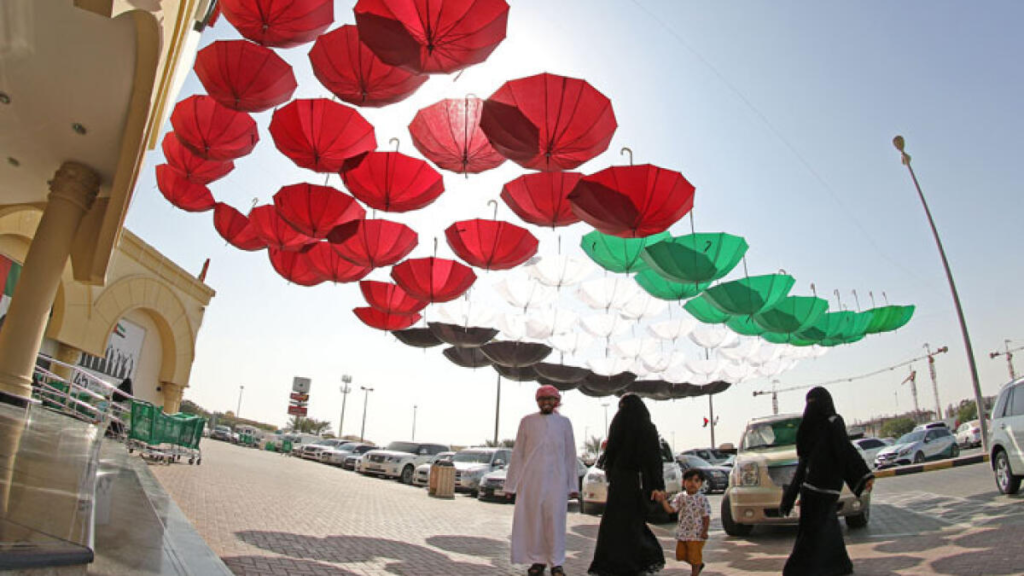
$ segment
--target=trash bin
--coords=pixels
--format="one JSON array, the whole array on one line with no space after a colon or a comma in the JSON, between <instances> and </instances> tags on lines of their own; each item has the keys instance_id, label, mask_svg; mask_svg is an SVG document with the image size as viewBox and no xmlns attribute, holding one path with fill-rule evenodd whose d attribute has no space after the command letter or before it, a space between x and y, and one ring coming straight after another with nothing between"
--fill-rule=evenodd
<instances>
[{"instance_id":1,"label":"trash bin","mask_svg":"<svg viewBox=\"0 0 1024 576\"><path fill-rule=\"evenodd\" d=\"M433 497L454 499L455 477L455 468L452 462L441 461L432 465L428 485L428 494Z\"/></svg>"}]
</instances>

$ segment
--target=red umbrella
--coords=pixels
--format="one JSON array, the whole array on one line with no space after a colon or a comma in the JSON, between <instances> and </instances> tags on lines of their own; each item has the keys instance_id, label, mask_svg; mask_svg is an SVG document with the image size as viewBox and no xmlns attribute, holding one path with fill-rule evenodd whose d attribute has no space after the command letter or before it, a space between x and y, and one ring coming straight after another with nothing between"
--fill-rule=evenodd
<instances>
[{"instance_id":1,"label":"red umbrella","mask_svg":"<svg viewBox=\"0 0 1024 576\"><path fill-rule=\"evenodd\" d=\"M332 229L345 222L365 218L365 210L351 197L331 187L303 183L282 187L274 196L274 204L280 217L302 234L318 239L325 238Z\"/></svg>"},{"instance_id":2,"label":"red umbrella","mask_svg":"<svg viewBox=\"0 0 1024 576\"><path fill-rule=\"evenodd\" d=\"M256 206L250 211L249 219L257 236L265 242L269 248L287 251L297 251L316 242L316 239L300 233L279 216L276 208L272 205Z\"/></svg>"},{"instance_id":3,"label":"red umbrella","mask_svg":"<svg viewBox=\"0 0 1024 576\"><path fill-rule=\"evenodd\" d=\"M239 249L249 251L259 250L267 247L266 243L256 234L255 229L247 217L229 205L221 203L217 203L214 208L214 225L219 234L229 243Z\"/></svg>"},{"instance_id":4,"label":"red umbrella","mask_svg":"<svg viewBox=\"0 0 1024 576\"><path fill-rule=\"evenodd\" d=\"M648 165L612 167L582 178L568 197L574 213L584 221L603 233L624 238L640 238L663 232L692 209L695 189L679 172Z\"/></svg>"},{"instance_id":5,"label":"red umbrella","mask_svg":"<svg viewBox=\"0 0 1024 576\"><path fill-rule=\"evenodd\" d=\"M167 164L178 171L191 182L204 185L221 178L233 170L234 164L230 161L221 161L205 160L187 149L172 132L165 134L162 144L162 148Z\"/></svg>"},{"instance_id":6,"label":"red umbrella","mask_svg":"<svg viewBox=\"0 0 1024 576\"><path fill-rule=\"evenodd\" d=\"M353 105L379 107L401 101L417 90L429 78L383 63L360 39L356 26L346 25L318 37L309 55L314 74L323 85L340 99Z\"/></svg>"},{"instance_id":7,"label":"red umbrella","mask_svg":"<svg viewBox=\"0 0 1024 576\"><path fill-rule=\"evenodd\" d=\"M327 242L316 242L306 253L311 268L324 279L337 283L346 283L360 280L371 272L372 268L354 264L343 258L336 252L331 244Z\"/></svg>"},{"instance_id":8,"label":"red umbrella","mask_svg":"<svg viewBox=\"0 0 1024 576\"><path fill-rule=\"evenodd\" d=\"M509 7L505 0L359 0L354 8L355 16L361 38L384 62L420 73L449 73L484 61L505 37Z\"/></svg>"},{"instance_id":9,"label":"red umbrella","mask_svg":"<svg viewBox=\"0 0 1024 576\"><path fill-rule=\"evenodd\" d=\"M232 110L220 104L210 96L196 95L179 102L171 116L171 122L176 136L183 145L203 159L214 160L233 160L250 153L259 140L256 122L246 113Z\"/></svg>"},{"instance_id":10,"label":"red umbrella","mask_svg":"<svg viewBox=\"0 0 1024 576\"><path fill-rule=\"evenodd\" d=\"M225 18L246 38L262 45L283 48L290 48L313 40L333 23L333 0L220 0L218 7L222 9Z\"/></svg>"},{"instance_id":11,"label":"red umbrella","mask_svg":"<svg viewBox=\"0 0 1024 576\"><path fill-rule=\"evenodd\" d=\"M418 314L405 315L399 314L392 314L384 312L372 307L362 307L353 309L353 312L368 326L382 330L402 330L408 328L416 323L422 317Z\"/></svg>"},{"instance_id":12,"label":"red umbrella","mask_svg":"<svg viewBox=\"0 0 1024 576\"><path fill-rule=\"evenodd\" d=\"M157 186L165 198L175 206L183 210L191 212L202 212L212 209L215 204L215 200L207 187L189 180L180 172L168 165L163 164L156 167Z\"/></svg>"},{"instance_id":13,"label":"red umbrella","mask_svg":"<svg viewBox=\"0 0 1024 576\"><path fill-rule=\"evenodd\" d=\"M541 172L521 176L505 184L501 193L501 198L523 221L540 226L565 226L581 221L573 212L568 200L568 195L584 175L572 172Z\"/></svg>"},{"instance_id":14,"label":"red umbrella","mask_svg":"<svg viewBox=\"0 0 1024 576\"><path fill-rule=\"evenodd\" d=\"M490 270L506 270L522 264L537 252L538 241L529 231L507 222L492 220L476 219L456 222L447 228L445 233L448 243L457 256L473 266Z\"/></svg>"},{"instance_id":15,"label":"red umbrella","mask_svg":"<svg viewBox=\"0 0 1024 576\"><path fill-rule=\"evenodd\" d=\"M460 99L446 99L418 111L409 127L415 148L440 168L459 173L478 173L497 167L505 161L504 157L492 148L479 126L480 115L483 101L473 96Z\"/></svg>"},{"instance_id":16,"label":"red umbrella","mask_svg":"<svg viewBox=\"0 0 1024 576\"><path fill-rule=\"evenodd\" d=\"M547 74L542 74L507 82L485 101L480 125L494 148L506 157L526 168L549 171L571 170L605 151L617 127L615 116L610 100L584 80Z\"/></svg>"},{"instance_id":17,"label":"red umbrella","mask_svg":"<svg viewBox=\"0 0 1024 576\"><path fill-rule=\"evenodd\" d=\"M319 172L333 173L340 170L345 160L375 149L376 145L373 126L354 109L327 99L298 99L275 111L269 129L278 149L300 166Z\"/></svg>"},{"instance_id":18,"label":"red umbrella","mask_svg":"<svg viewBox=\"0 0 1024 576\"><path fill-rule=\"evenodd\" d=\"M371 152L363 157L355 166L341 173L345 185L354 196L372 208L390 212L404 212L422 208L433 202L445 190L442 176L424 161L395 152Z\"/></svg>"},{"instance_id":19,"label":"red umbrella","mask_svg":"<svg viewBox=\"0 0 1024 576\"><path fill-rule=\"evenodd\" d=\"M429 302L412 297L396 284L374 281L364 281L360 281L360 288L364 297L371 307L390 314L406 315L415 314L427 306Z\"/></svg>"},{"instance_id":20,"label":"red umbrella","mask_svg":"<svg viewBox=\"0 0 1024 576\"><path fill-rule=\"evenodd\" d=\"M399 261L411 252L418 242L418 234L406 225L381 219L366 219L348 222L337 227L328 234L327 238L342 257L358 265L375 268L388 266Z\"/></svg>"},{"instance_id":21,"label":"red umbrella","mask_svg":"<svg viewBox=\"0 0 1024 576\"><path fill-rule=\"evenodd\" d=\"M304 286L314 286L323 282L324 278L313 269L310 263L306 252L279 250L269 246L268 251L270 260L273 267L280 275L291 282Z\"/></svg>"},{"instance_id":22,"label":"red umbrella","mask_svg":"<svg viewBox=\"0 0 1024 576\"><path fill-rule=\"evenodd\" d=\"M444 302L456 299L468 290L477 278L470 268L455 261L433 257L407 260L393 267L391 273L392 278L408 293L413 297L432 302Z\"/></svg>"},{"instance_id":23,"label":"red umbrella","mask_svg":"<svg viewBox=\"0 0 1024 576\"><path fill-rule=\"evenodd\" d=\"M271 50L244 40L215 41L198 53L194 67L195 72L209 95L223 105L235 110L247 112L260 112L287 102L297 86L291 66Z\"/></svg>"}]
</instances>

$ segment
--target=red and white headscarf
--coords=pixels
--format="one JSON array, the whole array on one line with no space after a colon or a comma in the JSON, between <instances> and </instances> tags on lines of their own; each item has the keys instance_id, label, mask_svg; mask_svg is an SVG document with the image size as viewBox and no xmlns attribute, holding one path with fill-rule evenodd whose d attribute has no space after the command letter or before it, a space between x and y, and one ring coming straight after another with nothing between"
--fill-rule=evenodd
<instances>
[{"instance_id":1,"label":"red and white headscarf","mask_svg":"<svg viewBox=\"0 0 1024 576\"><path fill-rule=\"evenodd\" d=\"M558 398L559 401L557 402L556 407L560 405L560 401L561 397L560 391L555 387L551 385L543 385L538 388L535 395L535 399L538 400L543 397L553 397Z\"/></svg>"}]
</instances>

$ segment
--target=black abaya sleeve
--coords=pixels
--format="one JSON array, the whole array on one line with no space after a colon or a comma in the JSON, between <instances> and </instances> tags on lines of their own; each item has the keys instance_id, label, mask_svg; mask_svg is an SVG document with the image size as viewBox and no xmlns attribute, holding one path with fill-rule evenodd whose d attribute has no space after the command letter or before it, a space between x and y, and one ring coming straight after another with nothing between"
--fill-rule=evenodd
<instances>
[{"instance_id":1,"label":"black abaya sleeve","mask_svg":"<svg viewBox=\"0 0 1024 576\"><path fill-rule=\"evenodd\" d=\"M786 516L791 512L806 476L807 464L807 458L800 458L794 476L789 485L786 486L780 505L780 513Z\"/></svg>"},{"instance_id":2,"label":"black abaya sleeve","mask_svg":"<svg viewBox=\"0 0 1024 576\"><path fill-rule=\"evenodd\" d=\"M652 424L644 430L638 439L638 452L642 483L642 489L645 496L649 496L653 490L665 490L663 465L661 457L660 444L656 428Z\"/></svg>"},{"instance_id":3,"label":"black abaya sleeve","mask_svg":"<svg viewBox=\"0 0 1024 576\"><path fill-rule=\"evenodd\" d=\"M867 481L875 477L859 453L849 440L843 419L838 415L830 419L830 437L833 443L833 449L843 470L843 479L855 495L859 497L863 491Z\"/></svg>"}]
</instances>

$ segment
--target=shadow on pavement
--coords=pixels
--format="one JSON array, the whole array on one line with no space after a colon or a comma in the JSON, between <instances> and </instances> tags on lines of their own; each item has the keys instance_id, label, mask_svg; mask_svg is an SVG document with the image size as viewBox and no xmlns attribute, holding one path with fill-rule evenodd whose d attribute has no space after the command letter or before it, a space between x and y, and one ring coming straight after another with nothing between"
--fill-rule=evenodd
<instances>
[{"instance_id":1,"label":"shadow on pavement","mask_svg":"<svg viewBox=\"0 0 1024 576\"><path fill-rule=\"evenodd\" d=\"M233 573L239 576L260 576L270 574L285 574L298 573L313 576L358 576L357 574L337 567L316 562L280 557L254 556L237 556L222 558L225 563Z\"/></svg>"}]
</instances>

